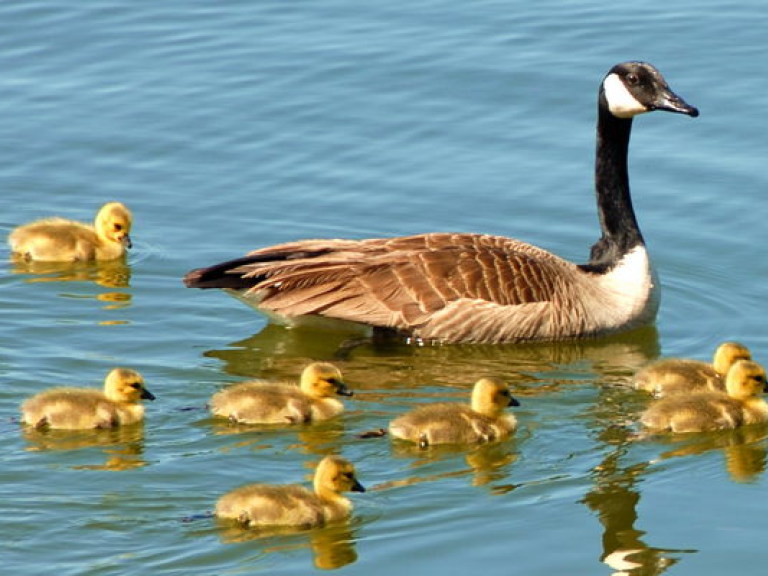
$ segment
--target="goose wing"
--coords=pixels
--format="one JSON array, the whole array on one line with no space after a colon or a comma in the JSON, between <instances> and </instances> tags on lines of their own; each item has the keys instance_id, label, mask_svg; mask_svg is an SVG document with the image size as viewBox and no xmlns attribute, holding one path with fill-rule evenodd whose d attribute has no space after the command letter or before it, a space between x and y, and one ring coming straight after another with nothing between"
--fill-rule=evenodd
<instances>
[{"instance_id":1,"label":"goose wing","mask_svg":"<svg viewBox=\"0 0 768 576\"><path fill-rule=\"evenodd\" d=\"M483 329L483 324L504 325L510 321L509 314L518 314L521 307L543 310L557 300L564 282L578 271L576 266L546 251L510 238L485 235L436 233L390 239L352 240L308 240L284 244L254 251L243 258L190 272L185 279L188 286L230 288L257 302L259 308L287 316L316 315L402 330L423 336L451 340L478 340L459 336L458 319L471 316L474 330L494 330L493 325ZM446 323L458 325L446 332Z\"/></svg>"}]
</instances>

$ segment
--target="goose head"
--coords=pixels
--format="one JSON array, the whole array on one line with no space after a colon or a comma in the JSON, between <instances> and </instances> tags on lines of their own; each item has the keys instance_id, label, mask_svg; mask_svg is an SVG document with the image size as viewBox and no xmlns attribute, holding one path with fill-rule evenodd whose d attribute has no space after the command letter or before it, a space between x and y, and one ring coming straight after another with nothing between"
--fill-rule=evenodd
<instances>
[{"instance_id":1,"label":"goose head","mask_svg":"<svg viewBox=\"0 0 768 576\"><path fill-rule=\"evenodd\" d=\"M643 62L632 61L618 64L611 69L602 82L600 92L600 103L615 117L628 119L640 114L656 110L662 110L689 115L694 118L699 115L698 109L688 104L670 89L660 72L650 64Z\"/></svg>"},{"instance_id":2,"label":"goose head","mask_svg":"<svg viewBox=\"0 0 768 576\"><path fill-rule=\"evenodd\" d=\"M471 399L471 408L477 412L493 417L498 417L508 406L519 406L519 402L512 396L507 384L499 380L492 378L482 378L476 382L473 388Z\"/></svg>"},{"instance_id":3,"label":"goose head","mask_svg":"<svg viewBox=\"0 0 768 576\"><path fill-rule=\"evenodd\" d=\"M738 360L750 360L752 359L750 350L745 346L737 342L724 342L718 346L715 352L713 360L713 368L719 374L723 375L727 374L731 366Z\"/></svg>"},{"instance_id":4,"label":"goose head","mask_svg":"<svg viewBox=\"0 0 768 576\"><path fill-rule=\"evenodd\" d=\"M121 403L136 403L143 399L154 400L155 396L150 391L146 389L143 377L137 372L133 370L124 368L114 368L107 376L105 381L104 390L105 396L110 400Z\"/></svg>"},{"instance_id":5,"label":"goose head","mask_svg":"<svg viewBox=\"0 0 768 576\"><path fill-rule=\"evenodd\" d=\"M728 394L732 397L743 400L758 396L768 391L768 384L766 380L766 372L762 365L752 361L746 360L738 360L729 370L726 377L726 387Z\"/></svg>"},{"instance_id":6,"label":"goose head","mask_svg":"<svg viewBox=\"0 0 768 576\"><path fill-rule=\"evenodd\" d=\"M352 396L353 394L346 386L344 382L340 371L335 365L325 362L315 362L306 367L303 371L301 377L300 387L303 392L309 396L316 398L322 398L331 397L335 395Z\"/></svg>"},{"instance_id":7,"label":"goose head","mask_svg":"<svg viewBox=\"0 0 768 576\"><path fill-rule=\"evenodd\" d=\"M99 237L111 242L121 244L127 248L131 248L132 244L130 234L132 223L132 215L129 209L121 203L117 202L110 202L101 207L95 219L94 227Z\"/></svg>"},{"instance_id":8,"label":"goose head","mask_svg":"<svg viewBox=\"0 0 768 576\"><path fill-rule=\"evenodd\" d=\"M326 456L320 461L315 472L314 479L314 484L315 492L319 494L335 495L344 492L365 492L365 489L356 478L356 472L354 466L347 460L338 456Z\"/></svg>"}]
</instances>

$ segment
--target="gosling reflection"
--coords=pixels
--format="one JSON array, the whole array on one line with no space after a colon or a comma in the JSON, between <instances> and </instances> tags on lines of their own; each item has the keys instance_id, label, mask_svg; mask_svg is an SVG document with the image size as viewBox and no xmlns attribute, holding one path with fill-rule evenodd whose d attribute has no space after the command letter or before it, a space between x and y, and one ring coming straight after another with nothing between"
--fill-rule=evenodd
<instances>
[{"instance_id":1,"label":"gosling reflection","mask_svg":"<svg viewBox=\"0 0 768 576\"><path fill-rule=\"evenodd\" d=\"M421 449L418 445L402 442L393 442L391 449L392 455L397 458L414 460L410 467L415 472L412 476L379 484L370 489L375 491L408 486L425 482L431 482L449 478L463 477L467 476L471 478L471 485L479 487L491 485L493 493L504 493L513 490L516 486L509 484L497 484L510 476L509 467L519 458L511 442L477 445L469 448L453 445L431 445ZM456 457L463 457L467 467L431 474L417 474L418 471L429 468L432 464Z\"/></svg>"},{"instance_id":2,"label":"gosling reflection","mask_svg":"<svg viewBox=\"0 0 768 576\"><path fill-rule=\"evenodd\" d=\"M353 522L347 519L320 528L308 529L292 527L272 527L255 530L221 521L217 522L220 540L225 543L230 544L249 542L261 542L265 554L276 554L290 550L310 548L313 558L313 564L320 569L337 569L355 562L358 556L355 546L356 530L353 526Z\"/></svg>"},{"instance_id":3,"label":"gosling reflection","mask_svg":"<svg viewBox=\"0 0 768 576\"><path fill-rule=\"evenodd\" d=\"M16 258L12 259L11 273L28 276L24 281L30 283L57 282L91 282L108 290L92 296L97 300L105 303L104 309L114 309L127 307L131 301L131 294L116 289L126 288L130 287L131 271L124 257L112 260L85 262L48 262L32 261Z\"/></svg>"},{"instance_id":4,"label":"gosling reflection","mask_svg":"<svg viewBox=\"0 0 768 576\"><path fill-rule=\"evenodd\" d=\"M238 450L243 448L256 451L272 447L277 436L282 446L287 434L296 434L296 442L286 444L286 449L295 451L301 454L321 456L337 454L346 430L342 420L334 420L308 424L301 424L289 428L279 425L245 425L222 419L210 419L207 423L210 427L213 434L226 436L230 435L237 439L234 443L223 448L224 451Z\"/></svg>"},{"instance_id":5,"label":"gosling reflection","mask_svg":"<svg viewBox=\"0 0 768 576\"><path fill-rule=\"evenodd\" d=\"M143 457L144 451L144 427L142 423L110 428L82 430L65 430L49 428L39 428L27 426L22 428L22 436L28 445L26 451L69 451L93 448L102 448L101 452L105 458L103 463L90 465L78 465L73 468L118 471L129 470L145 466L146 462Z\"/></svg>"},{"instance_id":6,"label":"gosling reflection","mask_svg":"<svg viewBox=\"0 0 768 576\"><path fill-rule=\"evenodd\" d=\"M762 425L754 425L734 429L696 435L692 440L686 435L674 435L667 439L668 442L682 444L662 453L660 459L666 459L698 455L714 450L722 450L726 469L732 481L740 483L754 482L759 476L765 472L768 455L765 446L765 441L768 437L768 429ZM661 441L660 437L653 440Z\"/></svg>"}]
</instances>

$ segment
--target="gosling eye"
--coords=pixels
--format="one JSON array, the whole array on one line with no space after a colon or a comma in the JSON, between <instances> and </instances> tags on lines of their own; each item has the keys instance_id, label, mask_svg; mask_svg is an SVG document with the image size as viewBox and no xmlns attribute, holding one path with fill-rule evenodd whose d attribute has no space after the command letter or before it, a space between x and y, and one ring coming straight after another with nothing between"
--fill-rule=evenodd
<instances>
[{"instance_id":1,"label":"gosling eye","mask_svg":"<svg viewBox=\"0 0 768 576\"><path fill-rule=\"evenodd\" d=\"M140 390L143 389L143 385L142 384L138 382L134 382L129 384L130 387L136 390Z\"/></svg>"},{"instance_id":2,"label":"gosling eye","mask_svg":"<svg viewBox=\"0 0 768 576\"><path fill-rule=\"evenodd\" d=\"M123 225L121 224L116 224L118 223L114 224L114 229L115 231L119 231L123 229Z\"/></svg>"}]
</instances>

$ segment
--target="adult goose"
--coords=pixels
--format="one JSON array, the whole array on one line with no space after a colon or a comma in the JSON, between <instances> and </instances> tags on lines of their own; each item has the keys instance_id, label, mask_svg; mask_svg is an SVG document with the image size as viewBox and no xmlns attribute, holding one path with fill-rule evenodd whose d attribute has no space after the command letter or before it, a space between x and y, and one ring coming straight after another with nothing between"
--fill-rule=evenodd
<instances>
[{"instance_id":1,"label":"adult goose","mask_svg":"<svg viewBox=\"0 0 768 576\"><path fill-rule=\"evenodd\" d=\"M304 240L259 249L237 259L190 271L183 280L188 287L224 289L264 312L293 321L303 317L316 316L359 323L380 331L396 332L421 342L490 343L525 341L549 341L610 334L653 322L657 311L659 289L632 206L628 181L627 154L633 116L658 109L697 117L698 110L673 93L660 73L647 62L625 62L612 67L599 88L595 185L602 236L592 247L589 262L577 265L540 248L508 237L463 233L432 233L403 237L359 240Z\"/></svg>"}]
</instances>

